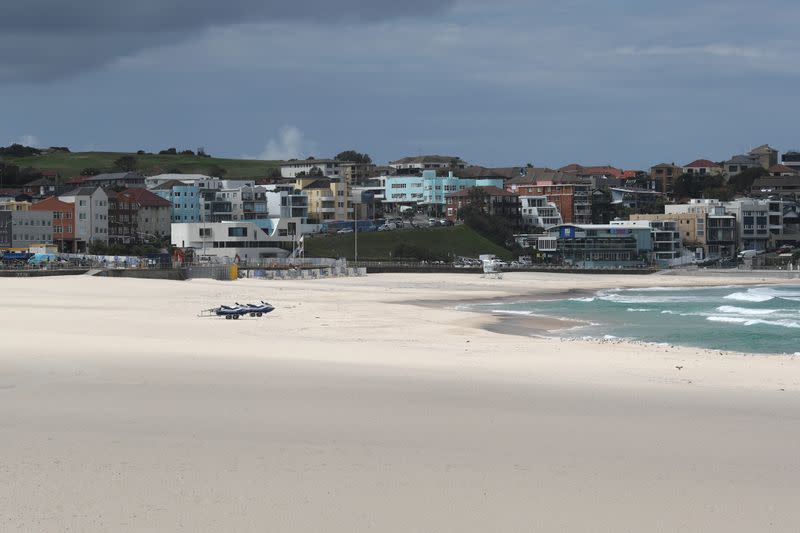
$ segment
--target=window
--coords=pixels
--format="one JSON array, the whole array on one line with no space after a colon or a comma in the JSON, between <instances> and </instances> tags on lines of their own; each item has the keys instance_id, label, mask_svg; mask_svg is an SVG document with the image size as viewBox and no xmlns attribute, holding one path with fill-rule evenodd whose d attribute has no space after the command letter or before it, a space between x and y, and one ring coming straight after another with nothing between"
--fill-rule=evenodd
<instances>
[{"instance_id":1,"label":"window","mask_svg":"<svg viewBox=\"0 0 800 533\"><path fill-rule=\"evenodd\" d=\"M245 227L231 227L233 228L228 228L228 236L231 237L247 237L247 228Z\"/></svg>"},{"instance_id":2,"label":"window","mask_svg":"<svg viewBox=\"0 0 800 533\"><path fill-rule=\"evenodd\" d=\"M200 228L199 230L199 234L201 238L206 237L210 237L212 236L211 232L211 228Z\"/></svg>"}]
</instances>

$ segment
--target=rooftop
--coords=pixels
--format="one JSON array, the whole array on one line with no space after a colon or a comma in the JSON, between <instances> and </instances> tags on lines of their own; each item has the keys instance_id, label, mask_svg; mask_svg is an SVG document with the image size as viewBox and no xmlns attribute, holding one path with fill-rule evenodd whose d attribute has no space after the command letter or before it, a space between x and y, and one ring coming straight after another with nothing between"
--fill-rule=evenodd
<instances>
[{"instance_id":1,"label":"rooftop","mask_svg":"<svg viewBox=\"0 0 800 533\"><path fill-rule=\"evenodd\" d=\"M778 165L774 165L768 169L768 172L772 174L775 173L782 173L797 174L798 172L797 170L787 166L780 164L776 164Z\"/></svg>"},{"instance_id":2,"label":"rooftop","mask_svg":"<svg viewBox=\"0 0 800 533\"><path fill-rule=\"evenodd\" d=\"M484 187L475 187L459 190L461 191L446 194L447 197L468 197L475 188L485 193L489 196L517 196L516 194L494 186L486 186Z\"/></svg>"},{"instance_id":3,"label":"rooftop","mask_svg":"<svg viewBox=\"0 0 800 533\"><path fill-rule=\"evenodd\" d=\"M90 177L85 180L87 182L95 182L116 180L131 179L141 180L145 178L138 173L132 172L122 172L118 173L109 173L99 174L95 176Z\"/></svg>"},{"instance_id":4,"label":"rooftop","mask_svg":"<svg viewBox=\"0 0 800 533\"><path fill-rule=\"evenodd\" d=\"M459 177L466 178L501 178L510 179L520 177L521 175L525 175L526 169L525 167L492 167L471 166L458 170Z\"/></svg>"},{"instance_id":5,"label":"rooftop","mask_svg":"<svg viewBox=\"0 0 800 533\"><path fill-rule=\"evenodd\" d=\"M147 207L171 207L172 204L167 200L159 196L144 188L130 188L116 194L118 198L122 196L126 197L138 203L139 205Z\"/></svg>"},{"instance_id":6,"label":"rooftop","mask_svg":"<svg viewBox=\"0 0 800 533\"><path fill-rule=\"evenodd\" d=\"M453 156L431 155L423 155L419 156L411 156L402 158L395 161L391 161L390 164L400 164L423 163L446 163L455 162L459 164L464 164L464 161L459 157Z\"/></svg>"},{"instance_id":7,"label":"rooftop","mask_svg":"<svg viewBox=\"0 0 800 533\"><path fill-rule=\"evenodd\" d=\"M714 167L718 166L716 163L707 159L698 159L686 165L685 164L685 168L703 168Z\"/></svg>"}]
</instances>

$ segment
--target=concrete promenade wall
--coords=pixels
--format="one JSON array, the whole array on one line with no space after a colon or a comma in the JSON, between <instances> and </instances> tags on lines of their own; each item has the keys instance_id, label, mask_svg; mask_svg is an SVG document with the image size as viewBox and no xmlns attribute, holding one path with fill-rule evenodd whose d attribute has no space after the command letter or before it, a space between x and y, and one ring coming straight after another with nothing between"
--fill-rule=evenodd
<instances>
[{"instance_id":1,"label":"concrete promenade wall","mask_svg":"<svg viewBox=\"0 0 800 533\"><path fill-rule=\"evenodd\" d=\"M18 269L0 270L0 277L34 277L55 276L78 275L83 275L90 270L87 268L79 268L77 269L55 269L51 270L41 269Z\"/></svg>"}]
</instances>

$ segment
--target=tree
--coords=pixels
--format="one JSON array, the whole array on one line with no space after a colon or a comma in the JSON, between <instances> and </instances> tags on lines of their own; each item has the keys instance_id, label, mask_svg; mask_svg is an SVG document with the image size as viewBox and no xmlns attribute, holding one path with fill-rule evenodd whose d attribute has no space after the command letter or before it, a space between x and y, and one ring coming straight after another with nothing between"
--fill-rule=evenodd
<instances>
[{"instance_id":1,"label":"tree","mask_svg":"<svg viewBox=\"0 0 800 533\"><path fill-rule=\"evenodd\" d=\"M745 193L749 192L755 180L768 174L767 170L760 166L746 169L734 176L730 177L728 184L735 193Z\"/></svg>"},{"instance_id":2,"label":"tree","mask_svg":"<svg viewBox=\"0 0 800 533\"><path fill-rule=\"evenodd\" d=\"M267 176L269 178L278 178L282 177L282 176L280 168L275 167L268 169Z\"/></svg>"},{"instance_id":3,"label":"tree","mask_svg":"<svg viewBox=\"0 0 800 533\"><path fill-rule=\"evenodd\" d=\"M18 143L14 143L7 147L0 147L0 156L19 157L27 157L41 154L41 150L32 147L24 146Z\"/></svg>"},{"instance_id":4,"label":"tree","mask_svg":"<svg viewBox=\"0 0 800 533\"><path fill-rule=\"evenodd\" d=\"M180 152L181 155L189 155L194 156L195 154L192 150L188 149Z\"/></svg>"},{"instance_id":5,"label":"tree","mask_svg":"<svg viewBox=\"0 0 800 533\"><path fill-rule=\"evenodd\" d=\"M369 155L364 153L360 153L354 150L348 150L339 153L333 158L338 161L349 162L353 162L361 164L371 164L372 161Z\"/></svg>"},{"instance_id":6,"label":"tree","mask_svg":"<svg viewBox=\"0 0 800 533\"><path fill-rule=\"evenodd\" d=\"M466 205L458 210L458 217L463 220L466 225L496 244L506 247L513 244L514 240L513 235L517 226L516 221L504 216L490 215L488 208L489 197L485 190L479 187L474 187L469 190Z\"/></svg>"},{"instance_id":7,"label":"tree","mask_svg":"<svg viewBox=\"0 0 800 533\"><path fill-rule=\"evenodd\" d=\"M101 174L102 172L101 170L93 167L88 167L83 169L80 173L80 175L85 176L95 176Z\"/></svg>"},{"instance_id":8,"label":"tree","mask_svg":"<svg viewBox=\"0 0 800 533\"><path fill-rule=\"evenodd\" d=\"M159 155L175 155L178 153L177 152L176 148L172 147L165 150L163 150L159 151Z\"/></svg>"},{"instance_id":9,"label":"tree","mask_svg":"<svg viewBox=\"0 0 800 533\"><path fill-rule=\"evenodd\" d=\"M308 174L309 176L316 177L322 177L324 176L323 172L319 167L315 166L310 169L310 170Z\"/></svg>"},{"instance_id":10,"label":"tree","mask_svg":"<svg viewBox=\"0 0 800 533\"><path fill-rule=\"evenodd\" d=\"M135 157L131 155L125 155L115 160L113 164L119 170L125 172L133 171L136 167L137 161Z\"/></svg>"}]
</instances>

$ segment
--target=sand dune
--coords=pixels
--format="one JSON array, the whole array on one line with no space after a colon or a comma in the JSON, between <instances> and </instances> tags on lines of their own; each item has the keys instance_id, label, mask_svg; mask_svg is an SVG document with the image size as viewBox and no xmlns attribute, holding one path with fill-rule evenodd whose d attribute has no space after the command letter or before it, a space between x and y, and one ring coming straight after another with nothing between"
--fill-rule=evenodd
<instances>
[{"instance_id":1,"label":"sand dune","mask_svg":"<svg viewBox=\"0 0 800 533\"><path fill-rule=\"evenodd\" d=\"M800 531L800 513L794 500L800 483L794 443L800 438L800 362L790 357L724 355L693 349L559 341L497 334L479 327L498 318L446 309L440 302L547 292L627 286L707 284L709 278L516 274L499 281L460 275L374 275L364 278L286 282L182 282L89 278L0 279L2 342L0 374L0 531L677 531ZM265 319L232 321L197 318L197 310L225 301L266 299L279 309ZM412 305L423 298L438 305Z\"/></svg>"}]
</instances>

